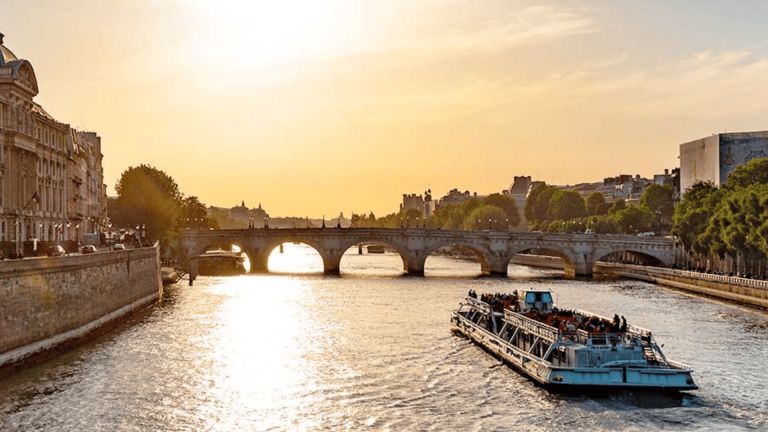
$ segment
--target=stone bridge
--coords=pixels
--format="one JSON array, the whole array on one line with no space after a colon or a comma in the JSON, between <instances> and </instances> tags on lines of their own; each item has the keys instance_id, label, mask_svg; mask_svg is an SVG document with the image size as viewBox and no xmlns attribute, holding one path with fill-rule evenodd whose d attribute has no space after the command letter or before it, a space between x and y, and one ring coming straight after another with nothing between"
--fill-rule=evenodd
<instances>
[{"instance_id":1,"label":"stone bridge","mask_svg":"<svg viewBox=\"0 0 768 432\"><path fill-rule=\"evenodd\" d=\"M532 252L558 256L564 260L566 275L571 276L577 275L590 276L596 261L612 253L627 252L647 264L666 268L674 263L674 239L670 238L611 235L559 234L501 231L472 231L417 228L403 229L373 228L308 228L304 229L238 229L216 230L184 230L177 249L182 264L187 264L190 258L208 250L220 248L227 250L233 245L237 245L248 255L251 265L251 272L267 272L268 259L273 250L283 243L304 243L314 248L322 257L325 273L338 275L343 254L350 248L360 244L383 244L397 251L403 260L405 273L423 276L426 257L441 247L452 246L472 250L478 257L483 273L506 275L509 262L516 254Z\"/></svg>"}]
</instances>

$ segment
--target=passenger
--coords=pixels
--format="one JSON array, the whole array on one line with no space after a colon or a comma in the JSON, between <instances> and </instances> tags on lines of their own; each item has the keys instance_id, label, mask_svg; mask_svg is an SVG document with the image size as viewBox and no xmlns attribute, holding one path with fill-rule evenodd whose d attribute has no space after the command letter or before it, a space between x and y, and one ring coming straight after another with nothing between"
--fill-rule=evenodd
<instances>
[{"instance_id":1,"label":"passenger","mask_svg":"<svg viewBox=\"0 0 768 432\"><path fill-rule=\"evenodd\" d=\"M621 322L620 332L625 333L626 333L628 329L628 325L625 317L623 316L621 316L622 324Z\"/></svg>"}]
</instances>

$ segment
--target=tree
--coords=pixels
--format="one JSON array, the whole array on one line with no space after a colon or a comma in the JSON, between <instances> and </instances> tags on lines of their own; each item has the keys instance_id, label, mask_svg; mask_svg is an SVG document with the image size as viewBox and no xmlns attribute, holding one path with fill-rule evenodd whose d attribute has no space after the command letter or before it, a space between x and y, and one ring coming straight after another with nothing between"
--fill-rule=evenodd
<instances>
[{"instance_id":1,"label":"tree","mask_svg":"<svg viewBox=\"0 0 768 432\"><path fill-rule=\"evenodd\" d=\"M179 227L182 228L198 229L219 228L218 222L214 219L210 218L206 207L197 197L193 196L181 200L180 205L180 212Z\"/></svg>"},{"instance_id":2,"label":"tree","mask_svg":"<svg viewBox=\"0 0 768 432\"><path fill-rule=\"evenodd\" d=\"M182 196L175 181L166 173L148 165L141 165L137 167L130 167L122 174L115 187L117 197L112 208L114 212L109 214L115 225L119 227L131 228L137 226L142 226L148 239L159 239L166 245L173 236L178 226L178 222L181 212L181 202Z\"/></svg>"},{"instance_id":3,"label":"tree","mask_svg":"<svg viewBox=\"0 0 768 432\"><path fill-rule=\"evenodd\" d=\"M671 228L672 222L672 217L674 213L673 192L672 187L668 185L663 186L656 184L652 184L646 188L639 202L639 206L648 210L654 214L653 226L655 230L660 231Z\"/></svg>"},{"instance_id":4,"label":"tree","mask_svg":"<svg viewBox=\"0 0 768 432\"><path fill-rule=\"evenodd\" d=\"M768 238L768 184L754 184L747 187L728 192L714 211L705 232L698 237L701 244L708 247L711 252L721 257L726 253L733 255L738 252L748 260L754 260L768 256L768 248L765 243Z\"/></svg>"},{"instance_id":5,"label":"tree","mask_svg":"<svg viewBox=\"0 0 768 432\"><path fill-rule=\"evenodd\" d=\"M527 197L524 212L527 221L532 222L539 222L550 221L549 207L552 196L557 189L546 185L547 184L541 184L534 189Z\"/></svg>"},{"instance_id":6,"label":"tree","mask_svg":"<svg viewBox=\"0 0 768 432\"><path fill-rule=\"evenodd\" d=\"M480 229L503 230L507 229L506 219L507 215L501 208L491 205L479 206L469 214L466 218L464 225L467 229L473 230Z\"/></svg>"},{"instance_id":7,"label":"tree","mask_svg":"<svg viewBox=\"0 0 768 432\"><path fill-rule=\"evenodd\" d=\"M653 213L646 209L634 206L630 206L616 213L615 213L613 217L621 229L622 232L632 234L649 230L654 217Z\"/></svg>"},{"instance_id":8,"label":"tree","mask_svg":"<svg viewBox=\"0 0 768 432\"><path fill-rule=\"evenodd\" d=\"M713 183L700 181L693 184L686 192L681 203L675 209L673 216L673 223L672 234L678 238L685 249L700 254L706 254L710 249L710 243L712 239L700 238L706 231L712 216L716 210L724 192L716 187ZM700 240L708 240L704 245Z\"/></svg>"},{"instance_id":9,"label":"tree","mask_svg":"<svg viewBox=\"0 0 768 432\"><path fill-rule=\"evenodd\" d=\"M620 198L616 200L610 208L608 212L609 216L617 213L618 212L627 208L627 205L624 199Z\"/></svg>"},{"instance_id":10,"label":"tree","mask_svg":"<svg viewBox=\"0 0 768 432\"><path fill-rule=\"evenodd\" d=\"M403 212L400 213L400 218L402 222L403 226L412 228L416 227L420 227L423 223L424 217L420 210L415 208L410 208Z\"/></svg>"},{"instance_id":11,"label":"tree","mask_svg":"<svg viewBox=\"0 0 768 432\"><path fill-rule=\"evenodd\" d=\"M597 216L607 214L608 208L604 195L602 193L595 191L588 196L585 203L586 205L588 215L593 216Z\"/></svg>"},{"instance_id":12,"label":"tree","mask_svg":"<svg viewBox=\"0 0 768 432\"><path fill-rule=\"evenodd\" d=\"M511 227L517 227L521 220L519 212L516 203L511 197L499 194L500 193L494 193L481 200L481 206L488 206L488 205L497 207L503 210Z\"/></svg>"},{"instance_id":13,"label":"tree","mask_svg":"<svg viewBox=\"0 0 768 432\"><path fill-rule=\"evenodd\" d=\"M753 159L744 165L738 166L732 173L728 175L726 183L723 186L723 188L730 191L740 188L745 188L755 184L768 184L768 158L760 158L758 159Z\"/></svg>"},{"instance_id":14,"label":"tree","mask_svg":"<svg viewBox=\"0 0 768 432\"><path fill-rule=\"evenodd\" d=\"M550 219L561 220L568 220L581 218L587 215L585 203L584 199L575 191L563 191L556 188L556 192L552 196L549 205L549 215Z\"/></svg>"}]
</instances>

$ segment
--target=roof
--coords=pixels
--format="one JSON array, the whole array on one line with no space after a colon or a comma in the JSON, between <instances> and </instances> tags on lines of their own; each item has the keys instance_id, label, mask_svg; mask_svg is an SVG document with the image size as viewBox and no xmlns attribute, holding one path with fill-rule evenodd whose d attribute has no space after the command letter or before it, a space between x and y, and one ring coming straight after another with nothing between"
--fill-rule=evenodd
<instances>
[{"instance_id":1,"label":"roof","mask_svg":"<svg viewBox=\"0 0 768 432\"><path fill-rule=\"evenodd\" d=\"M7 63L13 61L18 61L19 59L6 47L0 43L0 66L7 66Z\"/></svg>"}]
</instances>

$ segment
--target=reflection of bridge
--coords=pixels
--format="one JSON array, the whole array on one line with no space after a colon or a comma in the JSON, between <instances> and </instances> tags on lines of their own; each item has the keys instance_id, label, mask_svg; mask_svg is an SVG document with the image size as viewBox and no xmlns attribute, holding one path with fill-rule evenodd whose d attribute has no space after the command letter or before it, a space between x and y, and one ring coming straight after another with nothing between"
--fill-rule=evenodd
<instances>
[{"instance_id":1,"label":"reflection of bridge","mask_svg":"<svg viewBox=\"0 0 768 432\"><path fill-rule=\"evenodd\" d=\"M383 243L396 250L403 259L405 271L410 274L423 274L426 258L434 251L445 246L457 246L471 250L477 254L483 273L507 274L508 263L516 254L533 251L545 252L563 258L567 275L591 275L595 262L606 255L617 252L628 252L646 263L664 267L672 264L674 256L674 239L666 238L608 235L550 234L523 232L493 231L469 231L420 229L351 228L310 228L302 229L185 230L181 237L179 254L183 263L187 263L189 258L214 248L228 249L231 245L238 245L249 257L252 272L266 271L270 253L282 243L303 243L315 248L322 258L325 273L338 273L342 256L349 248L361 243Z\"/></svg>"}]
</instances>

